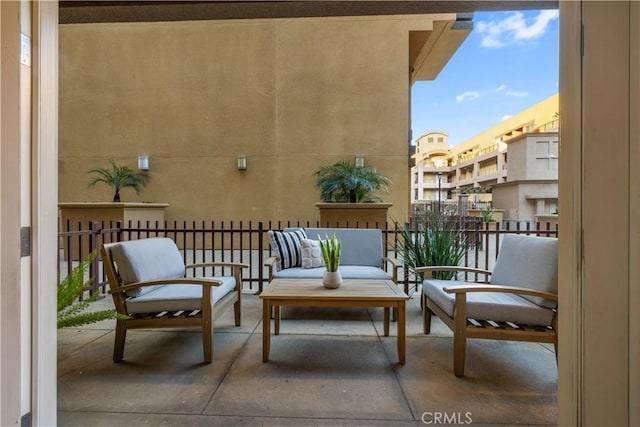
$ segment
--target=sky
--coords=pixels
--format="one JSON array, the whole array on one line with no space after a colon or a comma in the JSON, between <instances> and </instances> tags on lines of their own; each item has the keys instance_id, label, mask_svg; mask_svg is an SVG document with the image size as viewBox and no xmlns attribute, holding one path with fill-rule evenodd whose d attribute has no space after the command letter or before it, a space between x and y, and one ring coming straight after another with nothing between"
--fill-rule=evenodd
<instances>
[{"instance_id":1,"label":"sky","mask_svg":"<svg viewBox=\"0 0 640 427\"><path fill-rule=\"evenodd\" d=\"M417 81L412 88L412 136L414 141L422 135L432 131L442 131L449 134L449 145L461 143L558 92L559 56L559 22L557 10L536 11L476 12L473 19L474 29L434 81Z\"/></svg>"}]
</instances>

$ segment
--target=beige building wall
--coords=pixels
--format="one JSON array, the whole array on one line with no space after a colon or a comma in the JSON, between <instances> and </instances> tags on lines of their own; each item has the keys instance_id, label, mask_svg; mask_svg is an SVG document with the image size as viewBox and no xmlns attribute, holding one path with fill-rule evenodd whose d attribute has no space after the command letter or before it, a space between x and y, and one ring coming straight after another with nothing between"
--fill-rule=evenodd
<instances>
[{"instance_id":1,"label":"beige building wall","mask_svg":"<svg viewBox=\"0 0 640 427\"><path fill-rule=\"evenodd\" d=\"M410 87L408 71L409 31L431 29L433 19L455 19L455 14L399 17L327 18L141 23L81 24L60 25L60 98L59 201L109 201L113 195L105 185L88 189L88 169L108 166L108 158L135 168L138 155L150 155L150 183L139 197L131 190L122 191L123 201L169 202L165 217L169 220L318 220L319 192L314 183L313 173L322 166L363 154L366 164L389 176L393 182L385 201L394 203L389 215L400 220L407 217L409 98ZM237 170L236 157L245 153L249 164L246 171Z\"/></svg>"},{"instance_id":2,"label":"beige building wall","mask_svg":"<svg viewBox=\"0 0 640 427\"><path fill-rule=\"evenodd\" d=\"M559 94L556 93L548 98L513 116L504 120L487 130L461 143L454 146L451 152L452 156L463 156L487 147L500 141L505 142L509 139L516 137L536 128L552 126L555 121L557 127L559 104Z\"/></svg>"},{"instance_id":3,"label":"beige building wall","mask_svg":"<svg viewBox=\"0 0 640 427\"><path fill-rule=\"evenodd\" d=\"M559 144L558 132L526 134L511 141L507 144L508 161L507 181L528 180L539 180L550 179L557 180L558 176L558 166Z\"/></svg>"}]
</instances>

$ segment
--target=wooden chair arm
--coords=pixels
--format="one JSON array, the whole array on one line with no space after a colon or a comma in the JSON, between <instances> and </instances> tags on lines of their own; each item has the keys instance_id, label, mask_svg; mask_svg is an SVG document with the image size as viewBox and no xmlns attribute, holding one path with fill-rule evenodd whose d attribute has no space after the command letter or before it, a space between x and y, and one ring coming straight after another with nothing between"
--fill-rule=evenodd
<instances>
[{"instance_id":1,"label":"wooden chair arm","mask_svg":"<svg viewBox=\"0 0 640 427\"><path fill-rule=\"evenodd\" d=\"M402 268L404 265L402 261L397 258L393 257L383 257L383 260L388 262L392 264L393 266L393 268Z\"/></svg>"},{"instance_id":2,"label":"wooden chair arm","mask_svg":"<svg viewBox=\"0 0 640 427\"><path fill-rule=\"evenodd\" d=\"M419 273L423 273L426 275L424 277L427 279L432 277L431 273L434 271L446 271L463 272L472 273L483 274L487 276L491 275L491 271L487 270L470 267L454 266L424 266L413 268L414 272Z\"/></svg>"},{"instance_id":3,"label":"wooden chair arm","mask_svg":"<svg viewBox=\"0 0 640 427\"><path fill-rule=\"evenodd\" d=\"M539 297L551 300L558 301L558 295L553 293L534 290L532 289L499 285L481 284L473 284L469 285L454 285L443 287L443 290L448 293L461 294L471 292L496 292L509 293Z\"/></svg>"},{"instance_id":4,"label":"wooden chair arm","mask_svg":"<svg viewBox=\"0 0 640 427\"><path fill-rule=\"evenodd\" d=\"M404 265L402 261L397 258L393 257L383 257L383 260L392 264L393 272L393 279L394 283L398 284L398 270L404 267Z\"/></svg>"},{"instance_id":5,"label":"wooden chair arm","mask_svg":"<svg viewBox=\"0 0 640 427\"><path fill-rule=\"evenodd\" d=\"M222 281L210 279L194 278L176 278L172 279L164 279L149 281L131 283L131 284L121 286L115 289L111 289L107 292L110 294L123 293L132 290L149 286L173 284L187 284L214 287L222 285Z\"/></svg>"},{"instance_id":6,"label":"wooden chair arm","mask_svg":"<svg viewBox=\"0 0 640 427\"><path fill-rule=\"evenodd\" d=\"M275 271L276 267L277 257L273 256L272 256L265 261L264 265L268 267L268 281L270 282L273 278L273 272Z\"/></svg>"}]
</instances>

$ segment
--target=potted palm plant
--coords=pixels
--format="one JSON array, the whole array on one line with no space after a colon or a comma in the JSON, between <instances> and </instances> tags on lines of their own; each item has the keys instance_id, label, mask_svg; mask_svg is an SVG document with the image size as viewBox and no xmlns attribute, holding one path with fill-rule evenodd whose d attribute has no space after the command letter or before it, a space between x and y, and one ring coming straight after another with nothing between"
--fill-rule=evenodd
<instances>
[{"instance_id":1,"label":"potted palm plant","mask_svg":"<svg viewBox=\"0 0 640 427\"><path fill-rule=\"evenodd\" d=\"M151 178L148 173L134 170L127 166L120 166L111 158L110 167L92 169L86 172L93 175L89 182L89 187L93 187L98 183L104 183L114 191L112 201L107 202L95 201L59 201L60 214L63 231L73 231L81 228L88 229L93 221L111 222L114 227L118 221L124 224L135 221L142 221L152 224L160 224L164 222L166 203L132 202L122 202L120 192L125 188L131 188L139 194ZM81 260L87 255L86 251L81 251L78 243L65 240L65 247L75 260ZM82 240L81 248L89 248L89 241L86 235Z\"/></svg>"},{"instance_id":2,"label":"potted palm plant","mask_svg":"<svg viewBox=\"0 0 640 427\"><path fill-rule=\"evenodd\" d=\"M111 187L114 191L113 202L120 202L120 190L124 188L133 188L138 195L146 185L150 178L148 174L144 172L137 172L127 166L118 166L113 159L110 159L111 168L99 168L88 171L95 176L90 181L89 186L92 187L101 182Z\"/></svg>"},{"instance_id":3,"label":"potted palm plant","mask_svg":"<svg viewBox=\"0 0 640 427\"><path fill-rule=\"evenodd\" d=\"M329 226L352 226L368 224L373 227L380 228L386 223L387 211L392 204L383 202L380 192L388 192L388 188L391 183L391 179L370 166L356 166L355 161L341 160L331 165L322 167L314 173L316 185L320 190L321 202L316 204L320 212L320 223Z\"/></svg>"},{"instance_id":4,"label":"potted palm plant","mask_svg":"<svg viewBox=\"0 0 640 427\"><path fill-rule=\"evenodd\" d=\"M390 179L384 175L378 172L374 168L366 166L357 166L351 161L342 160L332 165L322 167L315 172L316 182L321 191L321 198L323 202L337 202L360 203L378 201L382 201L381 197L375 193L379 191L388 192L388 187L391 183Z\"/></svg>"},{"instance_id":5,"label":"potted palm plant","mask_svg":"<svg viewBox=\"0 0 640 427\"><path fill-rule=\"evenodd\" d=\"M342 283L341 275L338 269L339 268L341 252L341 241L333 234L331 238L327 237L319 242L322 255L326 268L327 269L323 277L323 285L328 288L338 288Z\"/></svg>"}]
</instances>

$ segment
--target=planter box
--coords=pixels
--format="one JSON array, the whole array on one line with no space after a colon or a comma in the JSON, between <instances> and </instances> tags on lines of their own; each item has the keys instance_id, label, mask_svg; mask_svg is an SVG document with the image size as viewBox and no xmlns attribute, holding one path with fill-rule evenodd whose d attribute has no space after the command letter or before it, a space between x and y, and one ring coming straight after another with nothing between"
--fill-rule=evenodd
<instances>
[{"instance_id":1,"label":"planter box","mask_svg":"<svg viewBox=\"0 0 640 427\"><path fill-rule=\"evenodd\" d=\"M139 220L142 224L149 221L150 227L154 228L156 220L163 228L165 208L170 205L163 203L108 202L60 202L59 207L59 217L62 231L70 231L67 226L71 223L71 231L77 231L79 224L83 230L89 230L89 224L93 221L104 222L108 227L110 221L114 228L119 220L125 227L130 221L135 225ZM65 254L70 253L73 260L78 260L84 258L88 252L89 246L89 239L86 235L82 240L76 237L71 239L71 245L68 252L66 238L64 242ZM80 240L82 244L82 254L78 253Z\"/></svg>"},{"instance_id":2,"label":"planter box","mask_svg":"<svg viewBox=\"0 0 640 427\"><path fill-rule=\"evenodd\" d=\"M496 223L500 223L501 224L503 220L504 210L505 209L495 209L493 215L493 219ZM468 215L474 217L481 217L481 210L479 209L468 209Z\"/></svg>"},{"instance_id":3,"label":"planter box","mask_svg":"<svg viewBox=\"0 0 640 427\"><path fill-rule=\"evenodd\" d=\"M390 203L327 203L321 202L316 204L320 214L320 227L351 228L377 228L384 229L386 226L388 209L393 205Z\"/></svg>"},{"instance_id":4,"label":"planter box","mask_svg":"<svg viewBox=\"0 0 640 427\"><path fill-rule=\"evenodd\" d=\"M550 230L555 231L558 224L559 219L557 214L540 214L535 216L537 225L540 230Z\"/></svg>"}]
</instances>

